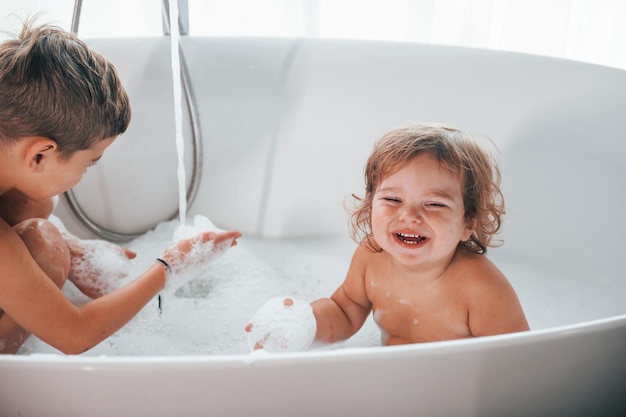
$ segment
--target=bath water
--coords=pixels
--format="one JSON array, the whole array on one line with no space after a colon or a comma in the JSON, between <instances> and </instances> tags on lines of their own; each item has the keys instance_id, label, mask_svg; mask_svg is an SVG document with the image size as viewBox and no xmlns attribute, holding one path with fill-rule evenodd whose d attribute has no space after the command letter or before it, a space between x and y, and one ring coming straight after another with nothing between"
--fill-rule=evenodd
<instances>
[{"instance_id":1,"label":"bath water","mask_svg":"<svg viewBox=\"0 0 626 417\"><path fill-rule=\"evenodd\" d=\"M288 296L307 301L329 296L343 280L356 244L345 237L334 237L272 240L250 239L243 236L237 245L215 262L206 273L178 290L175 294L162 298L163 308L159 314L157 299L150 303L129 323L115 334L83 355L138 356L212 354L245 354L249 352L245 327L258 308L270 298ZM565 271L557 267L536 264L501 255L496 250L496 264L503 270L517 291L532 329L576 323L623 313L609 307L620 305L618 298L625 296L622 292L606 286L599 286L592 275L586 276L584 271ZM186 228L186 190L179 46L178 8L176 0L170 2L171 57L174 98L179 195L179 219L164 223L129 244L138 255L132 262L130 277L135 277L149 267L176 235ZM370 316L362 329L348 341L328 346L314 346L315 349L376 346L380 344L380 333ZM32 335L17 353L56 353L54 349ZM62 289L74 303L79 304L89 301L70 282Z\"/></svg>"},{"instance_id":2,"label":"bath water","mask_svg":"<svg viewBox=\"0 0 626 417\"><path fill-rule=\"evenodd\" d=\"M136 356L213 354L245 354L249 352L245 327L258 308L269 299L276 296L289 296L308 301L329 296L343 280L355 245L348 237L335 237L280 240L264 240L243 237L236 247L230 249L201 276L181 288L173 295L163 295L163 312L159 314L156 299L144 307L136 317L119 331L83 355ZM166 222L127 245L139 255L132 262L131 278L145 270L171 241L172 236L180 225L178 220ZM378 345L380 340L378 329L370 318L359 333L350 340L327 348ZM20 350L19 354L42 353L58 353L56 350L32 335ZM75 304L81 304L89 300L68 282L63 290Z\"/></svg>"},{"instance_id":3,"label":"bath water","mask_svg":"<svg viewBox=\"0 0 626 417\"><path fill-rule=\"evenodd\" d=\"M270 298L288 296L307 301L329 296L344 279L355 245L347 236L271 240L242 237L237 246L230 249L199 277L172 294L163 297L163 312L159 314L156 298L142 309L136 317L118 332L83 355L88 356L141 356L245 354L249 352L245 327L258 308ZM490 256L508 277L518 293L532 329L539 329L582 322L622 314L621 305L624 295L622 291L600 283L591 272L565 270L561 267L540 264L506 254L499 248L490 252ZM171 237L181 227L177 219L162 224L127 245L139 255L131 262L131 278L144 271L171 241ZM380 344L380 332L370 316L362 329L350 340L329 346L314 346L314 349L328 349L376 346ZM21 348L19 354L59 352L32 335ZM74 303L79 304L89 301L70 282L62 289Z\"/></svg>"}]
</instances>

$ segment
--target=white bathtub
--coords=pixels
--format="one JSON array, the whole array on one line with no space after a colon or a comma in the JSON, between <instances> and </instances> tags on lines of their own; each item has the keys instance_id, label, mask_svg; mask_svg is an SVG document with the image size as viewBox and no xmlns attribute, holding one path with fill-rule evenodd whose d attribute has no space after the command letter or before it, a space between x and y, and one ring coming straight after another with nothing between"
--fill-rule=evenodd
<instances>
[{"instance_id":1,"label":"white bathtub","mask_svg":"<svg viewBox=\"0 0 626 417\"><path fill-rule=\"evenodd\" d=\"M347 234L344 198L362 189L362 167L375 139L388 130L407 121L438 121L493 138L500 150L508 217L502 235L505 245L489 252L515 285L532 327L530 332L468 340L389 347L369 347L311 351L297 354L121 357L44 354L0 356L0 416L246 416L250 415L465 416L558 416L622 415L626 409L626 243L626 188L626 71L536 56L472 49L405 44L320 40L183 38L183 47L204 150L198 194L188 214L204 213L220 227L240 229L246 237L281 239L312 236L331 240ZM103 39L89 42L116 64L130 93L134 112L132 126L75 191L78 202L97 224L121 232L142 232L171 216L178 208L172 96L168 39ZM64 200L56 212L71 230L84 237L92 235L75 218Z\"/></svg>"}]
</instances>

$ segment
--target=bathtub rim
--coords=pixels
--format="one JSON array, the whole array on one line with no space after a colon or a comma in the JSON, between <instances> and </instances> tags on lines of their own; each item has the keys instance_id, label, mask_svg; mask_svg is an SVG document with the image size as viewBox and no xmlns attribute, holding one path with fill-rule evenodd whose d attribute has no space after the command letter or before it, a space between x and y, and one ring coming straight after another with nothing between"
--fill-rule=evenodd
<instances>
[{"instance_id":1,"label":"bathtub rim","mask_svg":"<svg viewBox=\"0 0 626 417\"><path fill-rule=\"evenodd\" d=\"M146 356L110 356L106 355L94 356L66 355L59 353L36 353L24 355L0 355L0 366L7 363L16 363L34 365L62 366L67 370L67 365L75 365L87 371L94 370L93 365L126 365L130 363L134 365L154 365L201 364L207 365L220 364L225 366L238 365L251 366L258 364L282 362L286 363L303 360L312 362L336 359L344 359L348 357L352 360L358 360L364 357L381 358L396 354L426 353L447 354L469 349L476 350L483 348L501 348L517 341L527 344L534 344L557 339L562 337L626 327L626 314L614 316L577 323L535 330L505 334L453 340L392 346L320 348L302 352L272 353L260 352L256 353L220 354L213 355L209 354Z\"/></svg>"}]
</instances>

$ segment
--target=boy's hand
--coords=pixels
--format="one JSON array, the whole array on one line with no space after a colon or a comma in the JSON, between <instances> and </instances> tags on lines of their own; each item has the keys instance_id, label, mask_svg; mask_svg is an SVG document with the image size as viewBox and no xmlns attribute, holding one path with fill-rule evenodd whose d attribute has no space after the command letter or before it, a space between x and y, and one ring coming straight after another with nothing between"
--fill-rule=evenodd
<instances>
[{"instance_id":1,"label":"boy's hand","mask_svg":"<svg viewBox=\"0 0 626 417\"><path fill-rule=\"evenodd\" d=\"M311 307L309 303L288 297L276 297L267 301L255 314L245 329L248 334L248 346L251 351L262 349L271 352L291 352L307 350L313 343L316 332L316 320Z\"/></svg>"},{"instance_id":2,"label":"boy's hand","mask_svg":"<svg viewBox=\"0 0 626 417\"><path fill-rule=\"evenodd\" d=\"M163 253L161 257L170 267L172 272L168 274L165 291L172 292L179 288L192 279L200 275L207 266L218 258L229 248L236 245L241 233L234 231L228 231L224 232L203 232L191 238L181 240L167 248Z\"/></svg>"},{"instance_id":3,"label":"boy's hand","mask_svg":"<svg viewBox=\"0 0 626 417\"><path fill-rule=\"evenodd\" d=\"M70 250L71 262L69 279L76 285L78 289L90 298L97 298L119 288L128 277L130 270L130 260L136 257L135 252L103 240L83 240L73 237L65 239Z\"/></svg>"}]
</instances>

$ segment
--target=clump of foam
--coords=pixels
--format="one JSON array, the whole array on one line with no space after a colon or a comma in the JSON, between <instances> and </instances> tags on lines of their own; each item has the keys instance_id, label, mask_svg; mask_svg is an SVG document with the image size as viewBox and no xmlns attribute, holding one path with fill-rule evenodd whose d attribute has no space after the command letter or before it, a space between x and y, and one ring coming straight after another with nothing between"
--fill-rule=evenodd
<instances>
[{"instance_id":1,"label":"clump of foam","mask_svg":"<svg viewBox=\"0 0 626 417\"><path fill-rule=\"evenodd\" d=\"M128 278L131 270L131 264L129 259L123 249L107 241L95 240L80 240L75 239L75 244L70 244L73 253L70 270L73 282L80 288L88 294L92 296L95 294L104 295L124 285Z\"/></svg>"},{"instance_id":2,"label":"clump of foam","mask_svg":"<svg viewBox=\"0 0 626 417\"><path fill-rule=\"evenodd\" d=\"M212 231L217 233L224 231L216 227L212 221L206 217L202 215L195 215L194 220L192 225L186 224L178 224L175 229L173 235L173 242L191 238L195 236L199 233L207 231Z\"/></svg>"},{"instance_id":3,"label":"clump of foam","mask_svg":"<svg viewBox=\"0 0 626 417\"><path fill-rule=\"evenodd\" d=\"M244 330L253 315L267 300L282 294L289 294L293 299L313 300L330 295L343 280L356 244L348 236L266 239L245 235L238 239L238 245L207 267L202 275L187 283L173 293L162 294L160 311L157 298L148 303L133 319L116 333L80 356L224 355L231 354L249 354L248 335ZM129 282L154 264L155 260L171 242L180 224L179 219L164 222L127 244L128 248L136 252L138 256L130 261ZM363 328L349 340L332 345L312 346L312 349L329 349L380 345L380 331L369 317ZM29 337L18 354L43 354L60 352L34 336ZM69 280L62 290L74 304L79 305L89 301ZM271 354L263 350L256 350L255 355Z\"/></svg>"},{"instance_id":4,"label":"clump of foam","mask_svg":"<svg viewBox=\"0 0 626 417\"><path fill-rule=\"evenodd\" d=\"M61 232L68 245L71 253L70 275L73 282L85 293L91 297L103 295L123 286L129 281L132 270L131 262L124 248L104 240L90 239L79 239L69 233L62 221L57 216L51 215L48 220Z\"/></svg>"},{"instance_id":5,"label":"clump of foam","mask_svg":"<svg viewBox=\"0 0 626 417\"><path fill-rule=\"evenodd\" d=\"M204 232L220 232L209 219L200 215L196 215L194 219L194 225L189 225L181 224L176 229L173 236L174 244L167 249L162 256L168 263L171 268L171 273L168 277L164 292L172 292L194 279L204 274L211 263L212 263L224 254L232 245L232 238L215 244L214 240L204 241L198 236ZM191 248L187 251L182 250L177 242L188 238L192 243Z\"/></svg>"},{"instance_id":6,"label":"clump of foam","mask_svg":"<svg viewBox=\"0 0 626 417\"><path fill-rule=\"evenodd\" d=\"M293 352L307 350L313 343L316 331L316 321L310 303L289 297L274 297L267 301L254 315L245 329L248 334L248 346L251 351L262 349L271 352Z\"/></svg>"}]
</instances>

